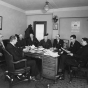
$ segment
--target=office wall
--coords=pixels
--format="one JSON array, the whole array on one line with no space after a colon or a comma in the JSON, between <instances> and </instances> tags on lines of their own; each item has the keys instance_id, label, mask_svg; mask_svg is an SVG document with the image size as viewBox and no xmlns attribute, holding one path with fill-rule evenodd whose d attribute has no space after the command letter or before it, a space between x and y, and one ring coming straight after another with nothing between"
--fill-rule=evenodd
<instances>
[{"instance_id":1,"label":"office wall","mask_svg":"<svg viewBox=\"0 0 88 88\"><path fill-rule=\"evenodd\" d=\"M47 24L48 28L47 29L48 31L51 35L51 37L49 38L54 39L57 34L60 34L60 26L59 28L60 23L58 22L60 21L59 19L57 23L58 23L58 30L53 30L53 24L52 19L52 17L50 21L48 18L47 16L47 18L43 15L41 16L37 14L38 15L34 14L36 15L31 15L27 16L27 25L32 24L33 24L33 21L44 21L45 20L49 22L51 24ZM58 19L65 17L88 17L88 10L83 9L81 10L77 8L76 10L76 6L74 11L74 7L72 11L71 8L68 8L66 12L66 8L65 10L61 10L57 9L59 10L53 12L52 14L54 15L52 16L57 15L58 17ZM81 33L80 35L83 35L80 37L84 37L82 36L85 35L85 32L84 34ZM66 31L67 35L69 38L69 33L68 34ZM62 30L62 32L65 32L65 31ZM63 24L64 23L60 24L63 25ZM65 35L64 38L66 37ZM52 28L50 28L51 26ZM62 36L61 38L63 38ZM81 8L82 8L82 7L81 6ZM87 28L86 27L86 29L87 29ZM51 34L51 32L52 32L52 33ZM77 34L77 36L78 36L78 35ZM79 40L80 40L80 39L79 38Z\"/></svg>"},{"instance_id":2,"label":"office wall","mask_svg":"<svg viewBox=\"0 0 88 88\"><path fill-rule=\"evenodd\" d=\"M1 5L0 6L0 16L4 17L3 18L2 25L2 30L0 30L0 34L1 32L4 36L4 39L9 38L9 36L16 34L20 34L20 33L24 34L24 32L27 27L27 19L25 13L15 10L5 6Z\"/></svg>"},{"instance_id":3,"label":"office wall","mask_svg":"<svg viewBox=\"0 0 88 88\"><path fill-rule=\"evenodd\" d=\"M47 31L45 32L49 33L49 38L52 39L52 27L53 29L52 20L52 14L38 14L40 15L36 14L38 15L31 15L27 16L27 25L32 24L33 26L33 22L36 21L47 21Z\"/></svg>"},{"instance_id":4,"label":"office wall","mask_svg":"<svg viewBox=\"0 0 88 88\"><path fill-rule=\"evenodd\" d=\"M71 11L71 9L69 11L58 11L53 13L53 15L57 15L59 19L60 18L60 19L64 17L88 17L88 10L73 10ZM64 39L66 37L66 38L69 37L69 32L66 32L66 30L62 30L60 29L59 25L64 26L63 22L60 22L60 20L58 20L58 24L60 24L58 25L58 30L55 30L53 31L53 38L55 38L55 36L57 33L60 33L61 30L61 33L66 33L66 36L64 36ZM85 37L85 33L87 33L88 31L85 32L85 33L79 32L79 33L76 33L79 41L80 41L80 37ZM88 28L87 28L88 26L87 27L85 26L83 27L84 29L88 29ZM63 38L62 36L61 38ZM80 21L78 20L78 21ZM67 22L67 21L66 21ZM60 23L59 22L60 22ZM83 29L82 29L83 30ZM80 36L79 35L80 35Z\"/></svg>"},{"instance_id":5,"label":"office wall","mask_svg":"<svg viewBox=\"0 0 88 88\"><path fill-rule=\"evenodd\" d=\"M70 17L64 17L66 18L62 18L58 19L61 21L59 21L60 23L59 27L60 25L59 29L60 27L60 33L62 38L65 39L63 38L67 39L71 39L70 38L69 36L73 34L75 34L77 36L77 40L80 41L81 41L82 37L88 37L88 17L75 17L77 18L73 17L74 18Z\"/></svg>"}]
</instances>

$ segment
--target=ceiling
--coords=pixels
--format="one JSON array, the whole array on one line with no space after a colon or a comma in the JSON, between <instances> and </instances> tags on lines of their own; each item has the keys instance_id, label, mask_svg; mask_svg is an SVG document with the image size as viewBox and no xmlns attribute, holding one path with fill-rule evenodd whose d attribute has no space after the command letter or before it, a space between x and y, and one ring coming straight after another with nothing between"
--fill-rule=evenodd
<instances>
[{"instance_id":1,"label":"ceiling","mask_svg":"<svg viewBox=\"0 0 88 88\"><path fill-rule=\"evenodd\" d=\"M45 4L46 0L0 0L10 4L15 6L21 9L26 11L31 10L39 10L43 9L43 8ZM87 6L88 6L88 0L47 0L49 3L49 8L52 9L61 8L74 7Z\"/></svg>"}]
</instances>

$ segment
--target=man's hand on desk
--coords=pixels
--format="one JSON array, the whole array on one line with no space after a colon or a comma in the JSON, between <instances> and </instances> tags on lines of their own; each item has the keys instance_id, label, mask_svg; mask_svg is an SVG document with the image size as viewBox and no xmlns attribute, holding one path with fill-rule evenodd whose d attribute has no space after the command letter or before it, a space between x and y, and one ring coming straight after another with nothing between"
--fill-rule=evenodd
<instances>
[{"instance_id":1,"label":"man's hand on desk","mask_svg":"<svg viewBox=\"0 0 88 88\"><path fill-rule=\"evenodd\" d=\"M29 46L25 46L25 48L31 49L31 47Z\"/></svg>"},{"instance_id":2,"label":"man's hand on desk","mask_svg":"<svg viewBox=\"0 0 88 88\"><path fill-rule=\"evenodd\" d=\"M23 50L23 52L28 52L29 50L28 46L27 48L26 46Z\"/></svg>"}]
</instances>

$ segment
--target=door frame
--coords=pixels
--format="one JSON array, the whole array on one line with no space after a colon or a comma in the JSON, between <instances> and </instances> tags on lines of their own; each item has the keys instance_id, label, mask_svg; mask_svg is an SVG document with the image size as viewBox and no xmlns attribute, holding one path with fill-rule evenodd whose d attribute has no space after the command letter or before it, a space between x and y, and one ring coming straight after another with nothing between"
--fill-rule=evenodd
<instances>
[{"instance_id":1,"label":"door frame","mask_svg":"<svg viewBox=\"0 0 88 88\"><path fill-rule=\"evenodd\" d=\"M35 37L36 37L36 24L44 24L44 34L46 34L47 28L47 21L34 21L33 24Z\"/></svg>"}]
</instances>

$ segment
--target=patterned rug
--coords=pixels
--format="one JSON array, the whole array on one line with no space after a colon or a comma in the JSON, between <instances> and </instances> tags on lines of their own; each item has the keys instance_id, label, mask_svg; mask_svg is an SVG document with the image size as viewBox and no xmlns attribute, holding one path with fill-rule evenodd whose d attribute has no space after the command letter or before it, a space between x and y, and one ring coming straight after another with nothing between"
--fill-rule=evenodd
<instances>
[{"instance_id":1,"label":"patterned rug","mask_svg":"<svg viewBox=\"0 0 88 88\"><path fill-rule=\"evenodd\" d=\"M82 79L74 78L72 81L72 83L69 83L69 76L66 72L65 77L65 79L63 80L59 80L58 78L56 85L53 80L50 80L46 78L41 79L43 80L37 81L23 82L18 84L12 87L15 88L88 88L88 85L86 79ZM6 82L4 79L4 73L1 69L0 72L0 88L9 88L9 84L7 80Z\"/></svg>"},{"instance_id":2,"label":"patterned rug","mask_svg":"<svg viewBox=\"0 0 88 88\"><path fill-rule=\"evenodd\" d=\"M65 78L64 80L59 80L58 78L56 85L53 80L43 79L35 84L35 88L88 88L88 85L86 79L82 79L74 78L72 81L72 83L69 83L69 75L67 74L66 73Z\"/></svg>"}]
</instances>

